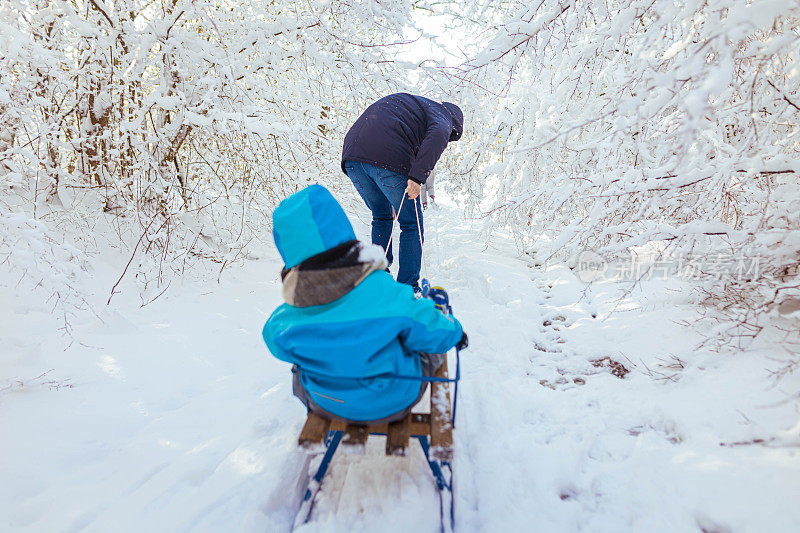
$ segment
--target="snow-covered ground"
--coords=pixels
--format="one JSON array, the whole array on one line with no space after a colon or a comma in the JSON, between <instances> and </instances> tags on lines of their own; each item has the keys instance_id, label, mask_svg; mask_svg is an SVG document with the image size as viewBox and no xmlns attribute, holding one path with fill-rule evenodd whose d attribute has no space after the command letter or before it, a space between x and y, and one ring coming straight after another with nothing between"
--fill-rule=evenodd
<instances>
[{"instance_id":1,"label":"snow-covered ground","mask_svg":"<svg viewBox=\"0 0 800 533\"><path fill-rule=\"evenodd\" d=\"M696 348L701 333L680 323L696 323L699 313L686 285L676 280L645 281L619 302L622 286L609 282L585 287L566 266L539 267L519 257L511 241L497 234L488 244L479 231L480 221L464 220L453 204L427 211L426 263L430 280L448 288L455 312L470 333L471 348L464 353L456 435L455 480L457 531L796 531L800 518L800 444L797 406L783 391L798 389L795 375L772 387L766 370L774 365L767 350L722 354ZM261 325L281 300L277 252L266 247L258 258L227 270L219 283L187 280L145 307L133 291L125 290L104 306L124 259L113 252L92 259L93 270L81 286L103 321L88 312L71 320L75 341L70 347L42 294L16 286L20 275L0 269L0 428L0 531L288 531L300 497L298 482L306 457L295 448L305 409L291 396L289 366L270 357L260 338ZM438 531L438 498L420 449L403 458L385 458L379 438L373 438L365 456L336 455L306 531ZM360 236L368 236L363 210L353 215Z\"/></svg>"}]
</instances>

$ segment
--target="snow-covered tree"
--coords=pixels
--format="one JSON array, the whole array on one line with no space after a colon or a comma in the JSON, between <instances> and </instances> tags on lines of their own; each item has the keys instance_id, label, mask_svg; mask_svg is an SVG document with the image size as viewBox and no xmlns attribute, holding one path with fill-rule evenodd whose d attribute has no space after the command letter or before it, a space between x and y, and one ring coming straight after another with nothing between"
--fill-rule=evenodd
<instances>
[{"instance_id":1,"label":"snow-covered tree","mask_svg":"<svg viewBox=\"0 0 800 533\"><path fill-rule=\"evenodd\" d=\"M404 88L404 71L389 53L401 40L410 16L411 2L343 1L316 0L311 2L210 0L11 0L0 7L0 43L4 52L0 59L0 168L4 182L35 204L46 198L52 209L60 206L64 187L95 192L87 198L101 210L136 223L124 225L136 237L143 232L147 251L172 257L203 256L225 264L237 255L248 240L265 233L272 205L312 180L343 188L337 162L346 125L372 98Z\"/></svg>"},{"instance_id":2,"label":"snow-covered tree","mask_svg":"<svg viewBox=\"0 0 800 533\"><path fill-rule=\"evenodd\" d=\"M486 134L475 140L474 158L465 158L460 185L474 207L491 221L514 229L522 249L544 261L555 256L567 257L587 248L614 259L638 246L655 244L662 253L697 257L720 252L748 259L758 267L744 276L721 276L708 288L718 301L748 293L746 308L765 312L799 296L796 274L800 255L800 228L796 214L800 205L800 143L800 7L780 0L639 0L622 2L614 0L546 0L534 2L470 3L473 9L461 12L465 24L483 23L486 46L453 76L470 82L478 104L472 109Z\"/></svg>"}]
</instances>

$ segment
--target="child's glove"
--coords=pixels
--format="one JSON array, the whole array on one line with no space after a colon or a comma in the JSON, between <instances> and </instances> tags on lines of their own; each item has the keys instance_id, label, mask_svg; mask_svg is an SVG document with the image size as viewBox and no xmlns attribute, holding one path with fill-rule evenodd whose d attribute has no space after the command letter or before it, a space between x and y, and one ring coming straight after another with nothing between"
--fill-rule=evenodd
<instances>
[{"instance_id":1,"label":"child's glove","mask_svg":"<svg viewBox=\"0 0 800 533\"><path fill-rule=\"evenodd\" d=\"M463 350L469 347L469 343L468 337L466 331L463 331L462 337L456 346L457 350Z\"/></svg>"}]
</instances>

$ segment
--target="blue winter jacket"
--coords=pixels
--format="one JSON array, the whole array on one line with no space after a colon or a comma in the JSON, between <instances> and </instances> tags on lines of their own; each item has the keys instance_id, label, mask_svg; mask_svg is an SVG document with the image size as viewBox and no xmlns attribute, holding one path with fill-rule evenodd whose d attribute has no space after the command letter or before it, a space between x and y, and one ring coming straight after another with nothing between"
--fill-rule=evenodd
<instances>
[{"instance_id":1,"label":"blue winter jacket","mask_svg":"<svg viewBox=\"0 0 800 533\"><path fill-rule=\"evenodd\" d=\"M346 173L344 163L348 160L362 162L399 173L420 183L424 183L449 142L459 139L463 131L463 114L459 107L449 102L441 103L408 93L397 93L382 98L370 105L351 127L344 140L342 159L342 170Z\"/></svg>"},{"instance_id":2,"label":"blue winter jacket","mask_svg":"<svg viewBox=\"0 0 800 533\"><path fill-rule=\"evenodd\" d=\"M398 283L385 271L377 270L368 275L350 291L330 303L305 307L282 304L272 313L263 329L263 338L274 357L299 366L301 382L317 405L336 416L355 421L377 420L398 412L413 404L419 393L421 382L391 376L421 376L419 352L442 353L456 345L462 336L462 328L456 319L443 316L429 299L416 300L410 286ZM354 232L341 207L325 188L314 185L284 200L273 214L275 243L289 269L311 257L354 238Z\"/></svg>"}]
</instances>

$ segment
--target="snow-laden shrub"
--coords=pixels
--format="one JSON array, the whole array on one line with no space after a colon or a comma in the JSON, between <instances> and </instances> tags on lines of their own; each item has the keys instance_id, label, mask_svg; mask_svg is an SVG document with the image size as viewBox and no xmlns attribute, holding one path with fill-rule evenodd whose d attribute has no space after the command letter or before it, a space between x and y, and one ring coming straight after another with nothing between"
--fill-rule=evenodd
<instances>
[{"instance_id":1,"label":"snow-laden shrub","mask_svg":"<svg viewBox=\"0 0 800 533\"><path fill-rule=\"evenodd\" d=\"M65 186L92 186L101 192L102 208L114 214L167 217L203 208L209 198L258 195L263 208L314 180L338 187L338 155L345 126L373 98L403 87L402 70L387 53L410 17L411 2L307 2L179 0L124 0L113 2L53 2L41 0L13 0L0 6L0 134L0 171L16 182L43 189L54 203Z\"/></svg>"},{"instance_id":2,"label":"snow-laden shrub","mask_svg":"<svg viewBox=\"0 0 800 533\"><path fill-rule=\"evenodd\" d=\"M71 244L62 241L39 220L35 220L23 212L13 212L0 205L0 269L5 270L0 277L0 282L12 292L19 294L32 292L40 294L39 300L44 301L50 311L63 319L63 333L71 335L70 319L80 312L90 310L83 284L90 269L90 264L84 253Z\"/></svg>"},{"instance_id":3,"label":"snow-laden shrub","mask_svg":"<svg viewBox=\"0 0 800 533\"><path fill-rule=\"evenodd\" d=\"M130 271L148 292L199 257L221 266L244 256L249 242L269 235L271 209L283 198L310 183L322 182L340 196L351 188L338 167L342 139L349 124L374 98L405 89L403 67L390 56L410 17L411 1L314 0L307 2L260 0L244 3L226 0L137 0L54 2L47 0L11 0L0 5L0 177L28 205L46 199L49 205L85 216L110 219L132 260ZM92 202L91 209L76 208L76 202Z\"/></svg>"},{"instance_id":4,"label":"snow-laden shrub","mask_svg":"<svg viewBox=\"0 0 800 533\"><path fill-rule=\"evenodd\" d=\"M474 209L494 224L502 224L514 231L523 250L543 262L554 257L568 258L588 249L610 260L624 259L637 246L655 244L665 257L689 257L695 260L723 254L758 265L743 275L707 275L703 287L710 299L722 308L739 310L730 318L760 326L763 316L799 297L797 271L800 260L800 137L800 6L780 0L587 0L544 0L539 2L473 3L465 19L489 18L497 22L482 51L460 70L460 78L474 80L482 88L472 112L488 134L478 142L483 152L463 166L461 185Z\"/></svg>"}]
</instances>

